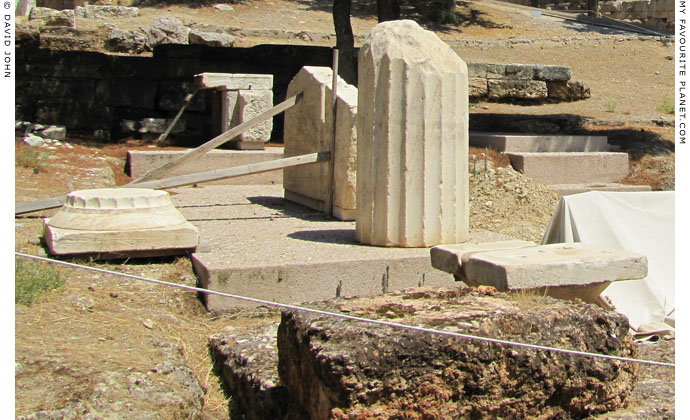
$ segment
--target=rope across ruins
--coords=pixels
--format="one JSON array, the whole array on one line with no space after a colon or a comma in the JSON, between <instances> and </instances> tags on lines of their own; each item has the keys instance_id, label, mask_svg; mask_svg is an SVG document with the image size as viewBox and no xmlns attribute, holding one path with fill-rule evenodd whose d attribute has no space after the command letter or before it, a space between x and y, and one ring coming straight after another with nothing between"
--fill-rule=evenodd
<instances>
[{"instance_id":1,"label":"rope across ruins","mask_svg":"<svg viewBox=\"0 0 690 420\"><path fill-rule=\"evenodd\" d=\"M207 289L159 280L98 268L42 257L15 252L15 256L49 263L63 265L68 267L81 269L170 287L211 295L287 310L299 311L349 320L401 329L487 342L499 345L528 348L542 351L562 353L570 355L619 361L664 367L675 368L675 364L671 363L631 358L544 346L460 333L440 330L354 316L341 313L331 312L297 305L293 305L267 301L249 297L229 294Z\"/></svg>"}]
</instances>

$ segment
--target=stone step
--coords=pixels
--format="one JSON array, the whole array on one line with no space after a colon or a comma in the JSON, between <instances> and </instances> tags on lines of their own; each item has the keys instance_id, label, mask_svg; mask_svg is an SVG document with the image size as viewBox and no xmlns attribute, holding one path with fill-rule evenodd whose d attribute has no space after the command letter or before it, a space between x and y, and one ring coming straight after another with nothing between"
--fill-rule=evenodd
<instances>
[{"instance_id":1,"label":"stone step","mask_svg":"<svg viewBox=\"0 0 690 420\"><path fill-rule=\"evenodd\" d=\"M612 146L608 144L606 136L564 135L538 135L482 132L470 132L470 146L483 148L487 147L500 152L607 152L612 150Z\"/></svg>"},{"instance_id":2,"label":"stone step","mask_svg":"<svg viewBox=\"0 0 690 420\"><path fill-rule=\"evenodd\" d=\"M552 190L561 196L563 196L593 191L604 191L627 192L651 191L651 187L648 185L632 185L616 183L580 183L576 184L554 184L547 186Z\"/></svg>"},{"instance_id":3,"label":"stone step","mask_svg":"<svg viewBox=\"0 0 690 420\"><path fill-rule=\"evenodd\" d=\"M538 182L545 184L605 183L617 182L628 175L629 170L627 153L613 152L555 152L551 153L509 153L510 160L513 168Z\"/></svg>"},{"instance_id":4,"label":"stone step","mask_svg":"<svg viewBox=\"0 0 690 420\"><path fill-rule=\"evenodd\" d=\"M268 147L264 150L259 151L245 150L213 150L196 159L193 163L179 167L168 176L186 175L204 171L208 171L275 160L283 158L284 147ZM153 150L149 151L131 150L127 154L127 162L126 167L129 174L134 178L140 177L156 169L181 157L187 150ZM263 185L282 184L283 170L277 170L262 173L210 182L203 185Z\"/></svg>"}]
</instances>

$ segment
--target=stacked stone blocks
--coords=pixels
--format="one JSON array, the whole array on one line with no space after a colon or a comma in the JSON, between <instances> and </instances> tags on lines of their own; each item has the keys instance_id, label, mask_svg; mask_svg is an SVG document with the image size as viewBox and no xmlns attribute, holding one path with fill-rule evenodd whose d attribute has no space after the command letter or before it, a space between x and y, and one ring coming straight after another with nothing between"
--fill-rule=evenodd
<instances>
[{"instance_id":1,"label":"stacked stone blocks","mask_svg":"<svg viewBox=\"0 0 690 420\"><path fill-rule=\"evenodd\" d=\"M484 99L495 101L519 99L520 100L541 101L547 100L560 101L568 101L584 99L590 96L590 90L584 83L571 81L572 73L570 67L550 65L517 64L468 63L470 91L468 95L475 100Z\"/></svg>"},{"instance_id":2,"label":"stacked stone blocks","mask_svg":"<svg viewBox=\"0 0 690 420\"><path fill-rule=\"evenodd\" d=\"M214 89L215 96L213 100L212 109L214 124L214 131L217 136L240 124L248 121L269 109L273 106L273 75L249 74L203 73L195 76L195 83L198 88L205 88ZM263 150L264 144L270 140L273 124L272 119L268 119L257 126L240 134L239 139L231 143L235 148L243 150Z\"/></svg>"}]
</instances>

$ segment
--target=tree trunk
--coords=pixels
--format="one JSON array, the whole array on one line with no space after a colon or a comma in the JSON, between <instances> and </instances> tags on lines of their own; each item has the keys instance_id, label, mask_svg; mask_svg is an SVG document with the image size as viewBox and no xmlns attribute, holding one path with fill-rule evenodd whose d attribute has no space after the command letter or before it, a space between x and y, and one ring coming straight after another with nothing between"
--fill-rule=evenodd
<instances>
[{"instance_id":1,"label":"tree trunk","mask_svg":"<svg viewBox=\"0 0 690 420\"><path fill-rule=\"evenodd\" d=\"M386 21L396 20L400 19L400 8L398 0L377 0L377 4L378 22L380 23Z\"/></svg>"},{"instance_id":2,"label":"tree trunk","mask_svg":"<svg viewBox=\"0 0 690 420\"><path fill-rule=\"evenodd\" d=\"M357 70L355 64L356 61L354 45L354 37L350 20L351 8L351 0L334 0L333 9L333 17L336 36L336 47L339 51L339 65L338 74L347 82L353 85L357 85Z\"/></svg>"}]
</instances>

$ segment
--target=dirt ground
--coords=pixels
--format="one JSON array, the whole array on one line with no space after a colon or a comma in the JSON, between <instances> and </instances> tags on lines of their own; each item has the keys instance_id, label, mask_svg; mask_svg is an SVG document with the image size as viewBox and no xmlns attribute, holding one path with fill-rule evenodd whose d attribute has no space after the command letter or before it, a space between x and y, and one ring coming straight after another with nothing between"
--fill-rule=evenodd
<instances>
[{"instance_id":1,"label":"dirt ground","mask_svg":"<svg viewBox=\"0 0 690 420\"><path fill-rule=\"evenodd\" d=\"M215 317L208 315L196 293L70 268L59 268L66 282L63 288L28 306L15 304L15 389L16 417L44 411L44 418L80 418L79 413L89 412L99 419L115 414L123 418L182 418L227 419L229 398L215 373L206 345L207 337L229 325L241 327L261 317L277 317L276 313L264 310L251 310ZM485 1L458 3L458 11L468 18L456 27L429 26L443 39L484 41L470 46L459 42L454 48L468 61L570 65L575 79L589 84L593 97L585 101L537 106L484 103L471 110L477 113L534 114L569 114L592 118L591 130L621 130L632 139L623 142L623 149L632 153L630 183L646 183L656 189L673 189L673 141L672 116L660 107L665 97L673 98L673 51L672 44L551 18L532 19L524 10ZM26 163L30 147L15 141L15 202L62 195L72 190L120 185L131 180L123 173L126 149L150 147L138 141L107 146L68 140L70 147L41 148L40 163ZM178 16L186 23L199 22L225 27L304 30L333 33L330 5L325 1L250 0L231 4L234 10L220 13L209 4L187 7L176 3L140 5L142 16L117 24L134 29L166 14ZM499 194L494 188L496 172L473 176L474 190L471 225L537 241L559 198L515 172L500 176L524 189L527 202L505 189ZM674 418L674 371L668 368L644 367L640 370L641 382L631 400L629 409L601 416L596 419L651 419ZM197 283L188 258L101 263L85 262L91 266L189 285ZM43 218L55 213L53 209L15 218L15 250L39 256L46 252L40 242ZM675 354L673 339L655 344L639 343L637 357L674 362ZM365 34L376 23L372 13L375 4L355 2L352 22L356 34ZM529 40L498 47L488 41ZM404 9L408 16L419 16L416 10ZM247 44L272 40L244 39ZM636 133L650 133L654 136L632 136ZM501 159L493 158L496 167Z\"/></svg>"}]
</instances>

